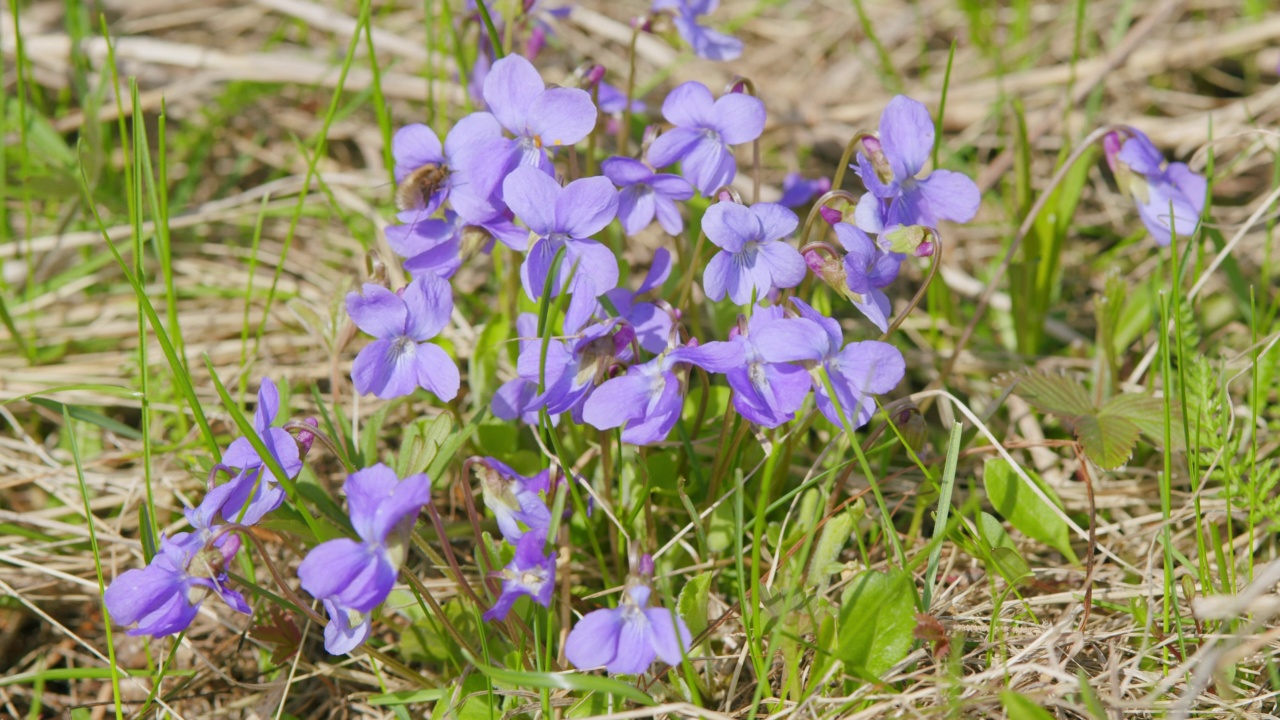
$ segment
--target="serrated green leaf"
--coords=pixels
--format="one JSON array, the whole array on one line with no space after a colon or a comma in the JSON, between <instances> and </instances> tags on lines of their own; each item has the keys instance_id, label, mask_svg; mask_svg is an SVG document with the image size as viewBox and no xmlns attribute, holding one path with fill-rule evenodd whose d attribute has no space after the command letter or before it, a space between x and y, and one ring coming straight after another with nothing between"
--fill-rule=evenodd
<instances>
[{"instance_id":1,"label":"serrated green leaf","mask_svg":"<svg viewBox=\"0 0 1280 720\"><path fill-rule=\"evenodd\" d=\"M1116 415L1086 416L1076 419L1076 434L1087 456L1100 467L1110 470L1118 468L1128 461L1139 438L1140 430L1137 424L1127 418Z\"/></svg>"},{"instance_id":2,"label":"serrated green leaf","mask_svg":"<svg viewBox=\"0 0 1280 720\"><path fill-rule=\"evenodd\" d=\"M1018 693L1010 691L1003 691L1000 695L1002 705L1005 709L1007 720L1054 720L1054 716L1027 697Z\"/></svg>"},{"instance_id":3,"label":"serrated green leaf","mask_svg":"<svg viewBox=\"0 0 1280 720\"><path fill-rule=\"evenodd\" d=\"M990 458L984 464L983 483L992 506L1017 529L1028 537L1043 543L1059 551L1072 562L1079 562L1070 545L1070 530L1065 521L1052 507L1026 486L1025 481L1017 475L1007 461L1002 458ZM1048 497L1057 500L1052 489L1042 483L1038 486Z\"/></svg>"},{"instance_id":4,"label":"serrated green leaf","mask_svg":"<svg viewBox=\"0 0 1280 720\"><path fill-rule=\"evenodd\" d=\"M1018 382L1012 391L1042 412L1051 413L1065 419L1072 419L1080 416L1095 414L1096 410L1083 386L1077 381L1067 376L1042 372L1028 369L1013 375Z\"/></svg>"},{"instance_id":5,"label":"serrated green leaf","mask_svg":"<svg viewBox=\"0 0 1280 720\"><path fill-rule=\"evenodd\" d=\"M681 590L677 602L678 615L684 619L692 635L696 637L704 631L708 625L707 610L709 602L710 585L714 574L710 571L706 571L696 576L685 584Z\"/></svg>"},{"instance_id":6,"label":"serrated green leaf","mask_svg":"<svg viewBox=\"0 0 1280 720\"><path fill-rule=\"evenodd\" d=\"M884 573L876 571L865 571L853 579L842 598L836 655L850 672L876 678L881 676L908 654L913 641L912 632L915 625L915 588L913 579L907 572L899 569Z\"/></svg>"},{"instance_id":7,"label":"serrated green leaf","mask_svg":"<svg viewBox=\"0 0 1280 720\"><path fill-rule=\"evenodd\" d=\"M1110 398L1105 402L1099 415L1123 417L1136 425L1143 434L1156 444L1163 444L1165 435L1165 399L1141 393L1124 393ZM1171 449L1178 450L1185 447L1182 426L1182 414L1179 407L1171 404L1169 408L1172 429L1171 438Z\"/></svg>"}]
</instances>

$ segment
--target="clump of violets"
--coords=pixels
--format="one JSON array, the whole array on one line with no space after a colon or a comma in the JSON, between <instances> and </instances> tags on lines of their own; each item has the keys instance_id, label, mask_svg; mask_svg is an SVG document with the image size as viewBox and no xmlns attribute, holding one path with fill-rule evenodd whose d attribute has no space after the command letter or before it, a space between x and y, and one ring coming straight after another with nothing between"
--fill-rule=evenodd
<instances>
[{"instance_id":1,"label":"clump of violets","mask_svg":"<svg viewBox=\"0 0 1280 720\"><path fill-rule=\"evenodd\" d=\"M1174 235L1188 237L1196 232L1205 206L1207 187L1206 179L1181 162L1166 163L1163 156L1146 135L1133 128L1126 128L1124 132L1110 132L1103 139L1106 159L1121 189L1134 199L1139 215L1151 236L1159 246L1169 246Z\"/></svg>"},{"instance_id":2,"label":"clump of violets","mask_svg":"<svg viewBox=\"0 0 1280 720\"><path fill-rule=\"evenodd\" d=\"M675 127L659 136L648 149L648 161L655 169L681 162L681 173L704 196L709 197L719 188L730 184L736 175L737 166L732 147L757 140L763 132L766 116L764 105L759 99L739 92L730 92L716 99L705 85L694 80L679 85L669 93L662 106L663 117Z\"/></svg>"},{"instance_id":3,"label":"clump of violets","mask_svg":"<svg viewBox=\"0 0 1280 720\"><path fill-rule=\"evenodd\" d=\"M348 502L351 523L359 539L341 538L327 541L313 548L297 569L302 588L322 602L331 620L325 628L325 648L331 655L347 654L367 639L371 629L370 613L384 601L393 588L398 571L405 558L410 533L418 514L430 500L431 482L425 474L412 475L401 480L391 468L381 463L350 474L343 486Z\"/></svg>"},{"instance_id":4,"label":"clump of violets","mask_svg":"<svg viewBox=\"0 0 1280 720\"><path fill-rule=\"evenodd\" d=\"M362 394L372 393L383 400L408 395L421 386L445 401L453 400L460 386L460 377L456 364L442 348L426 341L436 336L448 324L453 307L451 288L446 281L430 272L415 277L408 286L398 293L376 284L365 283L362 294L352 292L345 298L348 314L359 328L375 338L356 358L351 372L356 391Z\"/></svg>"},{"instance_id":5,"label":"clump of violets","mask_svg":"<svg viewBox=\"0 0 1280 720\"><path fill-rule=\"evenodd\" d=\"M934 123L926 107L918 101L899 94L890 101L880 119L878 137L864 136L860 142L856 165L852 166L859 174L868 191L858 202L855 223L865 232L878 234L888 227L917 225L935 227L943 220L964 223L974 218L980 202L980 192L973 180L958 172L936 169L924 176L920 175L931 155L935 137Z\"/></svg>"}]
</instances>

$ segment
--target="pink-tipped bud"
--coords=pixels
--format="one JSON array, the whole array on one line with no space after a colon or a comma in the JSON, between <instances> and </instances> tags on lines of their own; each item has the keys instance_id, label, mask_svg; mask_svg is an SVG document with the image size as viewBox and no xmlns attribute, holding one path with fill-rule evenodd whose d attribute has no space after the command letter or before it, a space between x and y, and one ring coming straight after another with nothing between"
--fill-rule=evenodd
<instances>
[{"instance_id":1,"label":"pink-tipped bud","mask_svg":"<svg viewBox=\"0 0 1280 720\"><path fill-rule=\"evenodd\" d=\"M302 455L304 456L310 451L315 439L315 434L307 431L300 431L297 437L297 442L299 443ZM302 422L318 429L318 420L314 417L307 417Z\"/></svg>"},{"instance_id":2,"label":"pink-tipped bud","mask_svg":"<svg viewBox=\"0 0 1280 720\"><path fill-rule=\"evenodd\" d=\"M231 532L225 535L218 549L222 556L224 563L229 563L237 553L241 546L241 539L238 533Z\"/></svg>"},{"instance_id":3,"label":"pink-tipped bud","mask_svg":"<svg viewBox=\"0 0 1280 720\"><path fill-rule=\"evenodd\" d=\"M746 81L742 79L735 79L726 89L726 93L739 93L746 94L748 91Z\"/></svg>"},{"instance_id":4,"label":"pink-tipped bud","mask_svg":"<svg viewBox=\"0 0 1280 720\"><path fill-rule=\"evenodd\" d=\"M878 179L885 184L893 183L894 177L893 169L883 151L881 142L873 136L867 135L862 138L862 143L866 156L872 165Z\"/></svg>"},{"instance_id":5,"label":"pink-tipped bud","mask_svg":"<svg viewBox=\"0 0 1280 720\"><path fill-rule=\"evenodd\" d=\"M533 61L544 47L546 40L546 34L543 28L535 26L531 31L525 47L525 57Z\"/></svg>"},{"instance_id":6,"label":"pink-tipped bud","mask_svg":"<svg viewBox=\"0 0 1280 720\"><path fill-rule=\"evenodd\" d=\"M814 250L808 250L803 253L804 259L809 269L817 275L821 275L825 264L825 259L821 254ZM823 208L825 211L827 208Z\"/></svg>"},{"instance_id":7,"label":"pink-tipped bud","mask_svg":"<svg viewBox=\"0 0 1280 720\"><path fill-rule=\"evenodd\" d=\"M585 87L589 88L595 86L603 80L607 69L602 65L596 64L586 73L585 80Z\"/></svg>"},{"instance_id":8,"label":"pink-tipped bud","mask_svg":"<svg viewBox=\"0 0 1280 720\"><path fill-rule=\"evenodd\" d=\"M916 249L914 255L921 258L933 256L934 250L934 244L930 241L924 241Z\"/></svg>"},{"instance_id":9,"label":"pink-tipped bud","mask_svg":"<svg viewBox=\"0 0 1280 720\"><path fill-rule=\"evenodd\" d=\"M1122 141L1117 132L1109 132L1103 138L1103 143L1104 152L1107 162L1111 170L1115 173L1118 160L1118 155L1122 147Z\"/></svg>"},{"instance_id":10,"label":"pink-tipped bud","mask_svg":"<svg viewBox=\"0 0 1280 720\"><path fill-rule=\"evenodd\" d=\"M655 567L653 559L651 555L646 553L641 556L638 565L638 573L643 576L650 577L654 574Z\"/></svg>"},{"instance_id":11,"label":"pink-tipped bud","mask_svg":"<svg viewBox=\"0 0 1280 720\"><path fill-rule=\"evenodd\" d=\"M819 207L819 212L823 219L829 224L834 226L836 224L843 221L843 213L840 211L834 208L826 206Z\"/></svg>"}]
</instances>

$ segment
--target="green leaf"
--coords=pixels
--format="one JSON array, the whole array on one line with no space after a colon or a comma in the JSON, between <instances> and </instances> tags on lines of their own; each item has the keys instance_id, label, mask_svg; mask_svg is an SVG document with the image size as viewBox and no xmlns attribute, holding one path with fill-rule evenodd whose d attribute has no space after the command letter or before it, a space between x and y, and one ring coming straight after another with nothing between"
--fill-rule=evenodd
<instances>
[{"instance_id":1,"label":"green leaf","mask_svg":"<svg viewBox=\"0 0 1280 720\"><path fill-rule=\"evenodd\" d=\"M495 314L487 322L480 333L468 364L468 381L471 393L476 402L485 402L493 393L496 383L497 363L502 345L507 341L510 331L509 323L505 315Z\"/></svg>"},{"instance_id":2,"label":"green leaf","mask_svg":"<svg viewBox=\"0 0 1280 720\"><path fill-rule=\"evenodd\" d=\"M1140 427L1130 419L1117 415L1100 415L1079 417L1075 424L1076 434L1087 456L1100 467L1109 470L1118 468L1127 462L1131 456L1140 434Z\"/></svg>"},{"instance_id":3,"label":"green leaf","mask_svg":"<svg viewBox=\"0 0 1280 720\"><path fill-rule=\"evenodd\" d=\"M1109 720L1108 713L1099 698L1091 683L1091 679L1084 669L1079 669L1077 676L1079 682L1082 702L1088 710L1090 715L1096 720Z\"/></svg>"},{"instance_id":4,"label":"green leaf","mask_svg":"<svg viewBox=\"0 0 1280 720\"><path fill-rule=\"evenodd\" d=\"M1000 696L1002 705L1005 709L1007 720L1055 720L1053 715L1025 696L1011 691L1003 691Z\"/></svg>"},{"instance_id":5,"label":"green leaf","mask_svg":"<svg viewBox=\"0 0 1280 720\"><path fill-rule=\"evenodd\" d=\"M388 403L369 416L362 424L360 438L360 467L368 467L375 464L379 461L378 450L382 436L382 430L389 412L393 409L396 403Z\"/></svg>"},{"instance_id":6,"label":"green leaf","mask_svg":"<svg viewBox=\"0 0 1280 720\"><path fill-rule=\"evenodd\" d=\"M702 633L708 625L707 610L709 600L710 584L714 574L710 570L696 576L681 589L677 603L678 615L684 619L691 633L695 637Z\"/></svg>"},{"instance_id":7,"label":"green leaf","mask_svg":"<svg viewBox=\"0 0 1280 720\"><path fill-rule=\"evenodd\" d=\"M561 673L517 671L493 667L473 658L470 660L482 674L496 681L518 687L546 688L605 693L632 700L642 705L651 706L657 704L650 696L633 686L611 678L577 673Z\"/></svg>"},{"instance_id":8,"label":"green leaf","mask_svg":"<svg viewBox=\"0 0 1280 720\"><path fill-rule=\"evenodd\" d=\"M996 547L991 550L991 559L998 573L1011 585L1019 584L1022 580L1032 575L1029 565L1023 557L1015 549L1007 547Z\"/></svg>"},{"instance_id":9,"label":"green leaf","mask_svg":"<svg viewBox=\"0 0 1280 720\"><path fill-rule=\"evenodd\" d=\"M81 406L69 405L54 400L38 397L28 397L29 402L61 414L64 407L71 418L91 423L123 437L135 440L142 440L142 434L138 429L128 426L93 410Z\"/></svg>"},{"instance_id":10,"label":"green leaf","mask_svg":"<svg viewBox=\"0 0 1280 720\"><path fill-rule=\"evenodd\" d=\"M856 517L851 512L843 512L828 520L812 552L808 577L818 583L815 595L824 595L831 574L828 570L837 560L844 547L848 543Z\"/></svg>"},{"instance_id":11,"label":"green leaf","mask_svg":"<svg viewBox=\"0 0 1280 720\"><path fill-rule=\"evenodd\" d=\"M1141 393L1126 393L1112 397L1105 402L1099 415L1123 417L1135 424L1148 439L1158 444L1163 444L1165 437L1165 399ZM1171 404L1169 408L1172 431L1171 436L1172 449L1177 450L1185 447L1182 426L1182 412L1178 406Z\"/></svg>"},{"instance_id":12,"label":"green leaf","mask_svg":"<svg viewBox=\"0 0 1280 720\"><path fill-rule=\"evenodd\" d=\"M983 483L992 506L1020 532L1059 551L1073 563L1079 562L1070 545L1070 530L1064 519L1047 503L1026 486L1025 481L1017 475L1007 461L1002 458L990 458L984 464ZM1048 486L1038 483L1041 490L1052 499L1056 500L1055 494Z\"/></svg>"},{"instance_id":13,"label":"green leaf","mask_svg":"<svg viewBox=\"0 0 1280 720\"><path fill-rule=\"evenodd\" d=\"M387 693L371 696L364 701L368 704L375 706L392 706L439 701L443 696L446 689L440 688L414 690Z\"/></svg>"},{"instance_id":14,"label":"green leaf","mask_svg":"<svg viewBox=\"0 0 1280 720\"><path fill-rule=\"evenodd\" d=\"M912 634L915 623L915 586L910 574L899 569L888 572L865 571L853 579L843 596L840 611L840 621L835 654L852 673L878 678L907 656L913 641Z\"/></svg>"},{"instance_id":15,"label":"green leaf","mask_svg":"<svg viewBox=\"0 0 1280 720\"><path fill-rule=\"evenodd\" d=\"M1013 375L1017 383L1013 391L1042 412L1053 414L1068 420L1084 415L1096 414L1096 409L1090 400L1083 386L1075 380L1063 375L1046 373L1028 369Z\"/></svg>"}]
</instances>

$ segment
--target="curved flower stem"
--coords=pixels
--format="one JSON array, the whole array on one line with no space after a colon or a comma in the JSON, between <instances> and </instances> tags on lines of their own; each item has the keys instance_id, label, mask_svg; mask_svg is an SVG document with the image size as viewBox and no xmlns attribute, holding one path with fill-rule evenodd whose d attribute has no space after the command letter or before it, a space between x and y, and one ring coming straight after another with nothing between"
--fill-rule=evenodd
<instances>
[{"instance_id":1,"label":"curved flower stem","mask_svg":"<svg viewBox=\"0 0 1280 720\"><path fill-rule=\"evenodd\" d=\"M291 420L282 427L287 431L291 431L306 432L311 434L323 444L344 466L348 473L354 472L355 468L350 465L346 460L344 455L340 453L336 444L328 435L317 428L301 421Z\"/></svg>"},{"instance_id":2,"label":"curved flower stem","mask_svg":"<svg viewBox=\"0 0 1280 720\"><path fill-rule=\"evenodd\" d=\"M806 218L800 238L801 247L809 243L809 236L816 219L820 216L820 212L823 207L827 207L830 201L838 198L843 199L850 204L856 206L857 198L847 191L836 188L831 190L824 194L817 200Z\"/></svg>"},{"instance_id":3,"label":"curved flower stem","mask_svg":"<svg viewBox=\"0 0 1280 720\"><path fill-rule=\"evenodd\" d=\"M461 476L464 501L471 524L475 545L483 555L486 566L490 570L494 569L495 565L482 538L482 532L480 528L480 517L470 483L470 469L473 464L478 461L479 457L471 457L463 462ZM485 584L491 594L496 597L500 592L500 588L496 585L492 578L487 578Z\"/></svg>"},{"instance_id":4,"label":"curved flower stem","mask_svg":"<svg viewBox=\"0 0 1280 720\"><path fill-rule=\"evenodd\" d=\"M206 490L210 491L214 489L218 473L223 472L234 477L235 475L232 468L222 463L216 463L209 471L206 484Z\"/></svg>"},{"instance_id":5,"label":"curved flower stem","mask_svg":"<svg viewBox=\"0 0 1280 720\"><path fill-rule=\"evenodd\" d=\"M1121 124L1108 124L1094 130L1080 142L1056 172L1048 185L1040 194L1024 219L993 276L988 281L978 301L974 315L957 341L954 349L937 378L930 384L927 390L941 389L952 372L959 357L970 340L990 301L991 297L1010 264L1022 241L1032 228L1037 217L1043 210L1054 190L1064 179L1073 166L1092 145L1111 132L1129 127ZM923 413L933 403L934 395L924 397L920 405Z\"/></svg>"},{"instance_id":6,"label":"curved flower stem","mask_svg":"<svg viewBox=\"0 0 1280 720\"><path fill-rule=\"evenodd\" d=\"M872 133L864 131L858 131L848 141L842 154L841 159L834 177L832 186L833 190L840 190L845 174L858 145L864 138L871 137L875 137Z\"/></svg>"},{"instance_id":7,"label":"curved flower stem","mask_svg":"<svg viewBox=\"0 0 1280 720\"><path fill-rule=\"evenodd\" d=\"M628 60L628 72L624 105L622 118L618 129L617 142L619 156L627 156L627 148L629 139L631 119L631 105L634 97L636 74L636 55L638 39L641 33L645 23L641 22L635 22L629 47Z\"/></svg>"},{"instance_id":8,"label":"curved flower stem","mask_svg":"<svg viewBox=\"0 0 1280 720\"><path fill-rule=\"evenodd\" d=\"M686 307L691 297L692 288L703 245L706 239L705 233L700 229L698 236L695 243L691 259L682 282L682 287L679 299L678 307Z\"/></svg>"},{"instance_id":9,"label":"curved flower stem","mask_svg":"<svg viewBox=\"0 0 1280 720\"><path fill-rule=\"evenodd\" d=\"M446 534L442 521L434 504L430 502L425 508L440 539L446 560L459 586L464 592L478 607L487 610L488 607L475 592L461 568L453 551L451 543Z\"/></svg>"},{"instance_id":10,"label":"curved flower stem","mask_svg":"<svg viewBox=\"0 0 1280 720\"><path fill-rule=\"evenodd\" d=\"M935 278L942 258L942 244L939 233L934 228L929 228L929 238L933 245L931 256L932 260L927 274L922 284L906 307L893 321L878 339L884 341L904 322L906 318L919 304L924 298L930 285Z\"/></svg>"}]
</instances>

